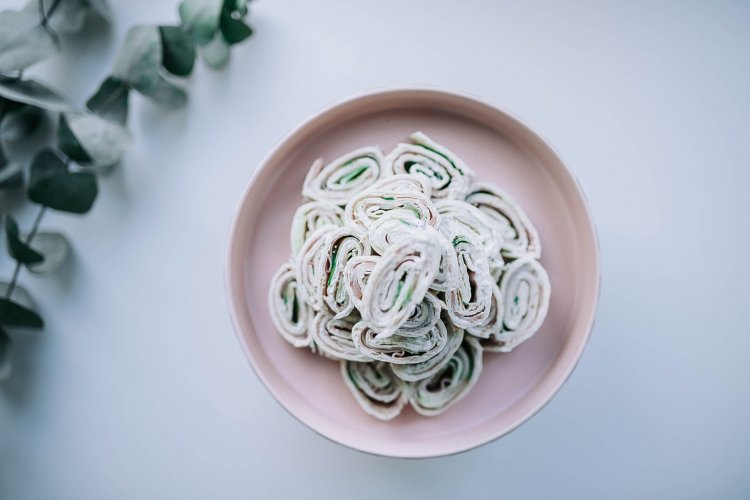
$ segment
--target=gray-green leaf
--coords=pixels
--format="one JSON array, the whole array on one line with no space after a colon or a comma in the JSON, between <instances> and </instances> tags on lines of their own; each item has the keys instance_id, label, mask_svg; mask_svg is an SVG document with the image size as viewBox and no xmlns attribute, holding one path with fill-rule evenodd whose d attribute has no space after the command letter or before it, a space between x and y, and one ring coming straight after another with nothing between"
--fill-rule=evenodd
<instances>
[{"instance_id":1,"label":"gray-green leaf","mask_svg":"<svg viewBox=\"0 0 750 500\"><path fill-rule=\"evenodd\" d=\"M0 73L7 73L24 69L56 53L59 49L57 41L53 35L40 25L37 14L24 11L1 11L0 16Z\"/></svg>"},{"instance_id":2,"label":"gray-green leaf","mask_svg":"<svg viewBox=\"0 0 750 500\"><path fill-rule=\"evenodd\" d=\"M0 190L5 189L16 188L23 184L23 167L21 163L8 160L3 149L1 140L0 142Z\"/></svg>"},{"instance_id":3,"label":"gray-green leaf","mask_svg":"<svg viewBox=\"0 0 750 500\"><path fill-rule=\"evenodd\" d=\"M179 6L179 11L183 28L198 46L202 46L211 42L218 31L219 27L219 20L223 5L222 0L183 0Z\"/></svg>"},{"instance_id":4,"label":"gray-green leaf","mask_svg":"<svg viewBox=\"0 0 750 500\"><path fill-rule=\"evenodd\" d=\"M10 284L0 281L0 326L25 327L29 327L40 328L44 326L42 318L36 313L30 296L26 290L19 285L15 286L10 298L7 298L7 292Z\"/></svg>"},{"instance_id":5,"label":"gray-green leaf","mask_svg":"<svg viewBox=\"0 0 750 500\"><path fill-rule=\"evenodd\" d=\"M212 41L205 45L199 47L200 54L209 66L215 69L221 69L228 61L230 53L230 47L221 32L217 32Z\"/></svg>"},{"instance_id":6,"label":"gray-green leaf","mask_svg":"<svg viewBox=\"0 0 750 500\"><path fill-rule=\"evenodd\" d=\"M32 137L44 120L45 115L43 110L37 107L23 104L12 111L7 113L0 123L0 139L9 142L16 142L28 139Z\"/></svg>"},{"instance_id":7,"label":"gray-green leaf","mask_svg":"<svg viewBox=\"0 0 750 500\"><path fill-rule=\"evenodd\" d=\"M38 232L33 241L34 246L44 257L43 262L32 264L27 264L27 268L32 272L38 274L44 274L51 273L58 269L62 263L66 260L69 254L69 244L65 236L57 232Z\"/></svg>"},{"instance_id":8,"label":"gray-green leaf","mask_svg":"<svg viewBox=\"0 0 750 500\"><path fill-rule=\"evenodd\" d=\"M108 77L101 85L95 94L86 103L87 108L94 113L107 119L124 125L127 120L129 90L127 84L121 80L113 77Z\"/></svg>"},{"instance_id":9,"label":"gray-green leaf","mask_svg":"<svg viewBox=\"0 0 750 500\"><path fill-rule=\"evenodd\" d=\"M49 149L44 149L35 156L31 163L28 196L31 201L57 210L80 214L85 213L90 210L98 194L98 190L95 175L88 172L68 172L63 161Z\"/></svg>"},{"instance_id":10,"label":"gray-green leaf","mask_svg":"<svg viewBox=\"0 0 750 500\"><path fill-rule=\"evenodd\" d=\"M9 254L17 261L23 264L29 264L40 263L44 261L44 256L32 248L21 239L18 225L16 221L10 214L6 214L5 219L5 223L6 241Z\"/></svg>"},{"instance_id":11,"label":"gray-green leaf","mask_svg":"<svg viewBox=\"0 0 750 500\"><path fill-rule=\"evenodd\" d=\"M72 110L72 106L63 98L55 92L38 82L33 80L24 80L2 77L0 80L0 96L16 102L28 104L52 111L61 112Z\"/></svg>"},{"instance_id":12,"label":"gray-green leaf","mask_svg":"<svg viewBox=\"0 0 750 500\"><path fill-rule=\"evenodd\" d=\"M130 29L119 53L112 72L112 76L128 83L140 93L163 106L171 108L179 107L185 104L187 97L183 90L165 78L162 72L162 57L161 40L158 28L154 26L137 26Z\"/></svg>"},{"instance_id":13,"label":"gray-green leaf","mask_svg":"<svg viewBox=\"0 0 750 500\"><path fill-rule=\"evenodd\" d=\"M192 72L196 55L194 46L192 42L185 32L178 26L161 26L159 29L161 37L162 47L162 56L164 68L171 73L178 76L187 76Z\"/></svg>"},{"instance_id":14,"label":"gray-green leaf","mask_svg":"<svg viewBox=\"0 0 750 500\"><path fill-rule=\"evenodd\" d=\"M118 163L130 145L131 137L128 131L120 125L91 113L69 112L61 115L61 128L65 126L66 134L69 132L86 155L89 161L94 166L109 166ZM67 155L68 140L65 144L61 141L60 146Z\"/></svg>"},{"instance_id":15,"label":"gray-green leaf","mask_svg":"<svg viewBox=\"0 0 750 500\"><path fill-rule=\"evenodd\" d=\"M6 381L10 376L12 372L12 363L10 355L11 345L11 341L7 333L0 327L0 383Z\"/></svg>"},{"instance_id":16,"label":"gray-green leaf","mask_svg":"<svg viewBox=\"0 0 750 500\"><path fill-rule=\"evenodd\" d=\"M112 23L113 17L110 6L106 0L85 0L89 7L94 11L101 17L106 21Z\"/></svg>"},{"instance_id":17,"label":"gray-green leaf","mask_svg":"<svg viewBox=\"0 0 750 500\"><path fill-rule=\"evenodd\" d=\"M82 29L85 21L85 17L89 6L84 0L60 0L52 13L47 19L48 26L52 28L55 32L76 33ZM41 8L45 9L48 13L54 0L31 0L26 5L22 11L39 19Z\"/></svg>"}]
</instances>

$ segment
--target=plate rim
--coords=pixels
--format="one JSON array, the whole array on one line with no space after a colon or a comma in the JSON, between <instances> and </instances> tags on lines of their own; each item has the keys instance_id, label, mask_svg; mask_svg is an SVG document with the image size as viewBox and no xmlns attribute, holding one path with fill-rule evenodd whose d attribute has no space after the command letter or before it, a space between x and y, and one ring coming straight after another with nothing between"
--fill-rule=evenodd
<instances>
[{"instance_id":1,"label":"plate rim","mask_svg":"<svg viewBox=\"0 0 750 500\"><path fill-rule=\"evenodd\" d=\"M389 87L360 92L338 100L315 112L283 136L259 163L248 180L237 203L230 223L224 275L224 286L234 331L249 364L266 389L283 409L302 424L328 440L344 447L375 456L409 459L430 458L460 454L493 442L515 430L536 415L556 396L575 370L590 339L596 318L601 291L601 257L599 237L587 197L578 178L551 142L529 125L527 121L508 109L491 103L475 94L432 86L419 85ZM385 451L361 444L350 442L330 434L295 413L289 406L289 402L273 388L257 363L254 352L245 337L244 326L239 317L241 299L233 291L236 270L233 256L238 240L238 230L243 210L256 183L269 164L290 141L341 107L350 106L367 99L392 97L410 93L415 93L456 99L483 107L492 112L505 116L516 126L537 140L553 155L573 184L580 199L586 222L593 238L594 284L592 308L585 322L582 342L573 354L573 361L562 376L550 387L539 401L520 415L513 424L499 431L466 441L462 445L439 447L427 452ZM252 335L258 334L251 328Z\"/></svg>"}]
</instances>

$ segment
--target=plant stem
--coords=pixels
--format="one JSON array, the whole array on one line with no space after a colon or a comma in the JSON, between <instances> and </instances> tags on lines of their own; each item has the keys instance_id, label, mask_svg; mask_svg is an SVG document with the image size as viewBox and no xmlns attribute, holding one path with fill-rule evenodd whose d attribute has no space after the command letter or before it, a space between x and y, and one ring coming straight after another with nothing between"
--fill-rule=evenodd
<instances>
[{"instance_id":1,"label":"plant stem","mask_svg":"<svg viewBox=\"0 0 750 500\"><path fill-rule=\"evenodd\" d=\"M35 219L30 232L27 236L25 242L29 246L36 235L43 217L46 211L47 206L42 206L39 211ZM10 299L15 289L22 265L20 262L17 262L5 296L6 299Z\"/></svg>"}]
</instances>

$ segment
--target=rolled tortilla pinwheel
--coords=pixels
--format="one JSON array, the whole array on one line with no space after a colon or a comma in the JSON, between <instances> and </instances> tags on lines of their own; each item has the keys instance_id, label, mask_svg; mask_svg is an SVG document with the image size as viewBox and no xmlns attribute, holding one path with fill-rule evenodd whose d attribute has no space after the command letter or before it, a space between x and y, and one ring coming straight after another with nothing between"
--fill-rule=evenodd
<instances>
[{"instance_id":1,"label":"rolled tortilla pinwheel","mask_svg":"<svg viewBox=\"0 0 750 500\"><path fill-rule=\"evenodd\" d=\"M485 322L480 325L467 328L466 332L476 337L484 339L488 339L493 335L498 334L503 331L504 302L501 290L497 284L493 282L492 286L493 290L491 300L490 312Z\"/></svg>"},{"instance_id":2,"label":"rolled tortilla pinwheel","mask_svg":"<svg viewBox=\"0 0 750 500\"><path fill-rule=\"evenodd\" d=\"M315 272L315 276L318 281L315 287L319 295L319 299L326 303L337 319L347 317L354 308L354 304L351 300L347 290L345 270L348 262L354 257L370 255L370 246L367 234L361 228L354 226L344 226L328 232L325 237L320 252Z\"/></svg>"},{"instance_id":3,"label":"rolled tortilla pinwheel","mask_svg":"<svg viewBox=\"0 0 750 500\"><path fill-rule=\"evenodd\" d=\"M426 197L431 197L432 190L431 185L425 176L408 174L395 174L380 179L367 189L370 191L381 191L404 192L417 191L423 193Z\"/></svg>"},{"instance_id":4,"label":"rolled tortilla pinwheel","mask_svg":"<svg viewBox=\"0 0 750 500\"><path fill-rule=\"evenodd\" d=\"M324 225L316 230L310 235L301 248L297 256L296 263L296 271L298 276L300 295L314 310L319 311L323 305L322 297L317 288L319 282L318 275L319 268L318 263L320 259L326 235L336 229L331 225Z\"/></svg>"},{"instance_id":5,"label":"rolled tortilla pinwheel","mask_svg":"<svg viewBox=\"0 0 750 500\"><path fill-rule=\"evenodd\" d=\"M325 165L321 159L316 160L311 167L304 182L302 194L314 200L330 202L339 205L345 205L352 195L368 187L381 177L383 160L383 155L378 147L364 147L348 153Z\"/></svg>"},{"instance_id":6,"label":"rolled tortilla pinwheel","mask_svg":"<svg viewBox=\"0 0 750 500\"><path fill-rule=\"evenodd\" d=\"M440 220L436 207L429 197L418 191L402 191L390 189L392 190L367 190L354 195L347 204L344 211L344 220L346 224L357 224L369 230L375 222L386 216L403 219L409 221L421 221L426 225L434 228L438 227Z\"/></svg>"},{"instance_id":7,"label":"rolled tortilla pinwheel","mask_svg":"<svg viewBox=\"0 0 750 500\"><path fill-rule=\"evenodd\" d=\"M338 319L326 311L316 312L313 318L309 328L313 343L320 354L331 359L340 360L346 360L364 362L373 361L369 357L359 352L354 344L352 337L352 328L357 320L353 318L348 318Z\"/></svg>"},{"instance_id":8,"label":"rolled tortilla pinwheel","mask_svg":"<svg viewBox=\"0 0 750 500\"><path fill-rule=\"evenodd\" d=\"M475 385L480 375L482 368L482 347L477 339L470 336L465 336L460 346L446 364L430 377L415 383L411 388L409 401L416 412L426 416L435 416L447 410L465 396Z\"/></svg>"},{"instance_id":9,"label":"rolled tortilla pinwheel","mask_svg":"<svg viewBox=\"0 0 750 500\"><path fill-rule=\"evenodd\" d=\"M311 314L310 308L300 296L300 290L298 278L294 266L290 263L284 263L276 272L272 278L269 289L268 306L274 326L284 339L295 347L308 347L312 341L308 330Z\"/></svg>"},{"instance_id":10,"label":"rolled tortilla pinwheel","mask_svg":"<svg viewBox=\"0 0 750 500\"><path fill-rule=\"evenodd\" d=\"M339 207L331 203L318 201L314 201L305 203L298 208L293 216L290 237L292 256L296 256L304 243L312 232L325 225L330 225L337 227L342 225L343 214L343 210Z\"/></svg>"},{"instance_id":11,"label":"rolled tortilla pinwheel","mask_svg":"<svg viewBox=\"0 0 750 500\"><path fill-rule=\"evenodd\" d=\"M415 382L432 376L447 364L461 344L464 336L464 331L454 326L449 317L444 314L439 321L441 321L445 327L447 332L447 342L445 346L438 354L427 360L416 364L392 364L391 367L394 373L402 380L409 382Z\"/></svg>"},{"instance_id":12,"label":"rolled tortilla pinwheel","mask_svg":"<svg viewBox=\"0 0 750 500\"><path fill-rule=\"evenodd\" d=\"M362 303L364 291L369 277L379 259L377 256L361 256L350 259L346 266L344 282L346 286L349 297L354 306L358 311L362 311Z\"/></svg>"},{"instance_id":13,"label":"rolled tortilla pinwheel","mask_svg":"<svg viewBox=\"0 0 750 500\"><path fill-rule=\"evenodd\" d=\"M486 183L478 183L473 185L465 200L475 206L493 221L502 237L503 241L501 251L502 255L510 259L514 259L526 256L532 256L539 259L542 251L541 242L537 231L524 211L512 198L498 188Z\"/></svg>"},{"instance_id":14,"label":"rolled tortilla pinwheel","mask_svg":"<svg viewBox=\"0 0 750 500\"><path fill-rule=\"evenodd\" d=\"M431 196L436 199L443 198L463 199L474 176L473 172L454 154L446 148L436 143L420 131L410 135L411 144L401 143L385 158L384 169L387 174L401 174L406 173L423 176L429 181L432 188Z\"/></svg>"},{"instance_id":15,"label":"rolled tortilla pinwheel","mask_svg":"<svg viewBox=\"0 0 750 500\"><path fill-rule=\"evenodd\" d=\"M459 327L464 329L483 325L487 320L491 311L493 285L494 281L491 276L487 258L481 247L468 232L464 231L458 226L454 226L451 241L456 253L458 264L457 280L446 293L446 304L447 310L453 322Z\"/></svg>"},{"instance_id":16,"label":"rolled tortilla pinwheel","mask_svg":"<svg viewBox=\"0 0 750 500\"><path fill-rule=\"evenodd\" d=\"M377 331L372 329L371 325L364 321L356 323L352 330L352 337L357 350L373 360L386 362L395 365L417 364L428 360L436 356L445 349L448 339L446 326L439 319L428 329L422 330L419 334L401 335L399 330L394 334L385 338L380 338Z\"/></svg>"},{"instance_id":17,"label":"rolled tortilla pinwheel","mask_svg":"<svg viewBox=\"0 0 750 500\"><path fill-rule=\"evenodd\" d=\"M399 415L409 399L408 385L395 376L387 363L379 362L362 363L353 361L341 361L341 367L342 377L357 401L365 412L381 420L390 420Z\"/></svg>"},{"instance_id":18,"label":"rolled tortilla pinwheel","mask_svg":"<svg viewBox=\"0 0 750 500\"><path fill-rule=\"evenodd\" d=\"M485 350L496 352L508 352L535 334L543 323L548 311L551 286L548 275L539 262L532 257L524 257L511 262L506 267L501 278L499 287L505 306L503 317L503 328L501 332L492 334L487 341L483 343Z\"/></svg>"},{"instance_id":19,"label":"rolled tortilla pinwheel","mask_svg":"<svg viewBox=\"0 0 750 500\"><path fill-rule=\"evenodd\" d=\"M433 282L429 289L440 292L445 292L454 287L457 280L457 276L459 272L457 256L454 248L450 241L441 233L438 240L441 250L441 257L438 272Z\"/></svg>"},{"instance_id":20,"label":"rolled tortilla pinwheel","mask_svg":"<svg viewBox=\"0 0 750 500\"><path fill-rule=\"evenodd\" d=\"M502 244L502 237L495 224L484 214L478 209L465 201L448 199L435 201L435 205L441 216L441 232L450 235L456 231L470 235L481 247L487 257L490 267L503 267L503 261L500 251Z\"/></svg>"},{"instance_id":21,"label":"rolled tortilla pinwheel","mask_svg":"<svg viewBox=\"0 0 750 500\"><path fill-rule=\"evenodd\" d=\"M441 250L437 231L427 228L413 234L408 240L403 240L391 246L388 250L378 261L368 279L363 296L360 311L364 320L371 324L374 330L383 337L391 336L411 316L417 304L422 302L439 269Z\"/></svg>"}]
</instances>

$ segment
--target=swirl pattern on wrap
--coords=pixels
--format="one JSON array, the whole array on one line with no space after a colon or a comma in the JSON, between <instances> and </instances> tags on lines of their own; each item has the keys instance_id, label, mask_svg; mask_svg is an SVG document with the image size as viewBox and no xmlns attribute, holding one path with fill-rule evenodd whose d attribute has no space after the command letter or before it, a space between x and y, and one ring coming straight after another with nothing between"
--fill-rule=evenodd
<instances>
[{"instance_id":1,"label":"swirl pattern on wrap","mask_svg":"<svg viewBox=\"0 0 750 500\"><path fill-rule=\"evenodd\" d=\"M316 160L311 167L304 182L302 194L310 199L341 205L345 205L352 195L371 185L380 178L382 173L383 155L378 147L364 147L346 154L325 165L322 159Z\"/></svg>"}]
</instances>

